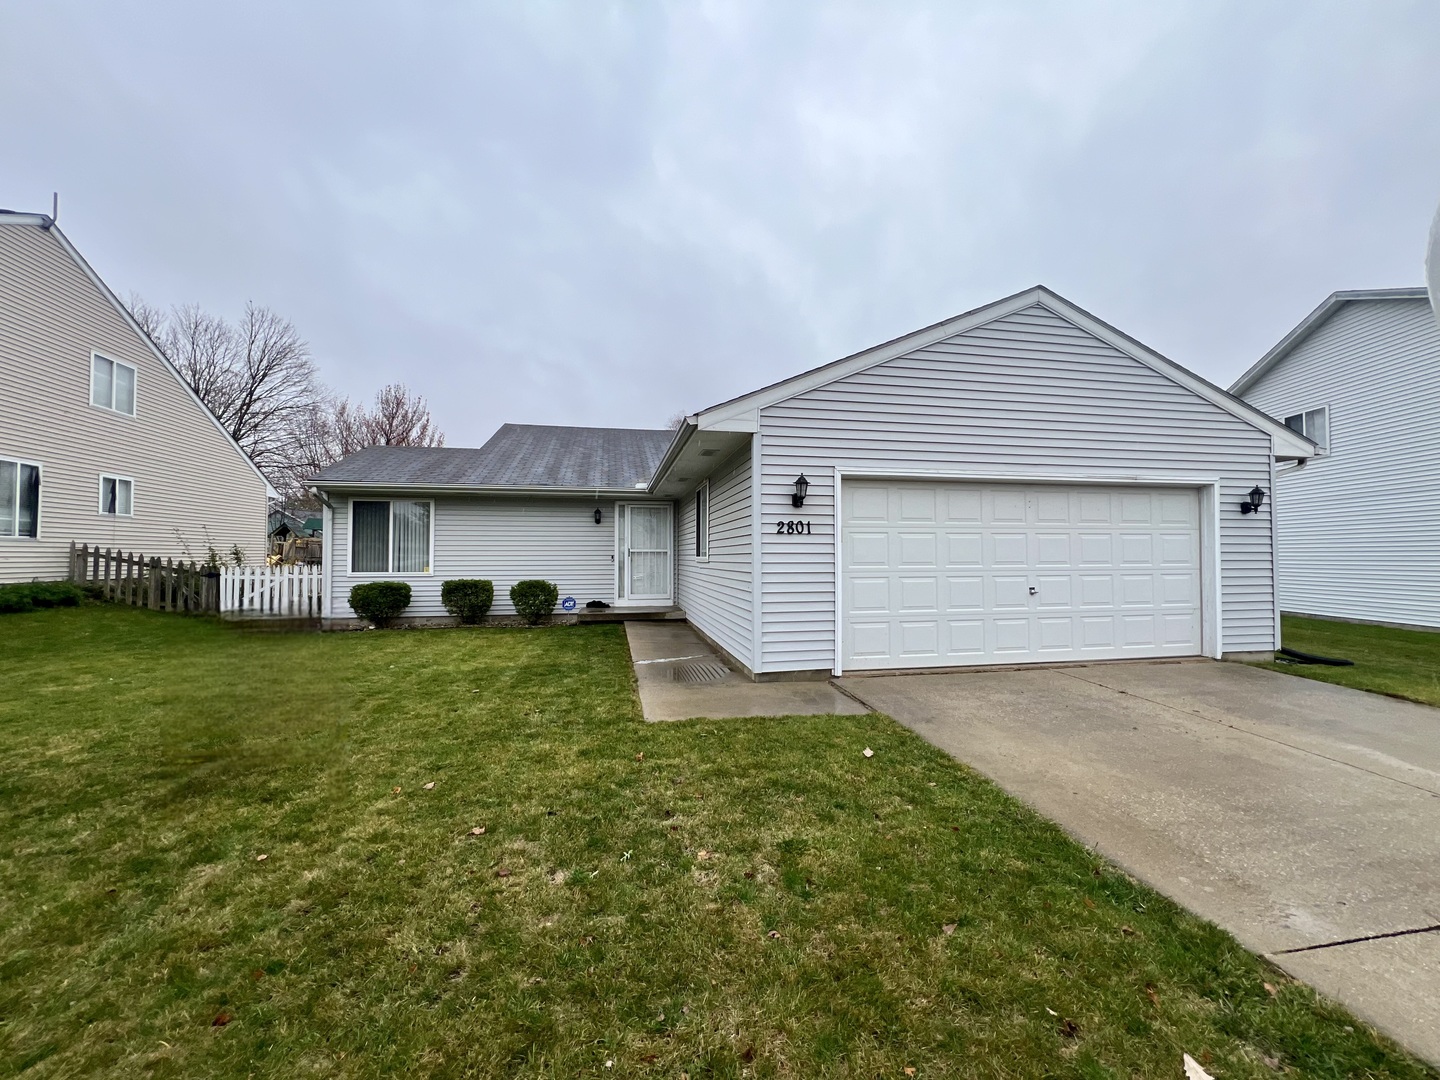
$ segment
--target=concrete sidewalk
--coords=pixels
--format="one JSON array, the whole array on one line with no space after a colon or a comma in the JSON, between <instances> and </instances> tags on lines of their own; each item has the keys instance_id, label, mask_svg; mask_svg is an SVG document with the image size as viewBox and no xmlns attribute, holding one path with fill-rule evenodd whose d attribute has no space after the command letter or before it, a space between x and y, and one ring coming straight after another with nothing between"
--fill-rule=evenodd
<instances>
[{"instance_id":1,"label":"concrete sidewalk","mask_svg":"<svg viewBox=\"0 0 1440 1080\"><path fill-rule=\"evenodd\" d=\"M645 720L670 721L691 718L723 718L797 715L864 714L868 708L826 682L780 682L756 683L730 669L687 623L675 621L630 621L625 624Z\"/></svg>"}]
</instances>

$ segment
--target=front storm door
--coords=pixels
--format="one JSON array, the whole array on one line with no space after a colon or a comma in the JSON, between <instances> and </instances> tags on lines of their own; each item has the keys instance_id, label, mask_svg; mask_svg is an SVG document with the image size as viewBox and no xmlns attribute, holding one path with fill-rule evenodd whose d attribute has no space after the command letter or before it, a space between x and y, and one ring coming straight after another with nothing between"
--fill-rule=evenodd
<instances>
[{"instance_id":1,"label":"front storm door","mask_svg":"<svg viewBox=\"0 0 1440 1080\"><path fill-rule=\"evenodd\" d=\"M621 518L621 601L630 603L669 602L672 598L672 513L670 504L625 504Z\"/></svg>"}]
</instances>

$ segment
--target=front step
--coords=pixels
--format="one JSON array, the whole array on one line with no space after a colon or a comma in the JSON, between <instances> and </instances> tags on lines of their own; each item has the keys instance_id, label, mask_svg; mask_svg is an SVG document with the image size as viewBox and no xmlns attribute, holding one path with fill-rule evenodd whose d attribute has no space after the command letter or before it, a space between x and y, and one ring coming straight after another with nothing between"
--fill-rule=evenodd
<instances>
[{"instance_id":1,"label":"front step","mask_svg":"<svg viewBox=\"0 0 1440 1080\"><path fill-rule=\"evenodd\" d=\"M684 620L686 616L683 610L676 606L645 608L630 608L613 606L609 608L590 610L582 609L576 612L577 623L582 624L605 623L620 623L632 621Z\"/></svg>"}]
</instances>

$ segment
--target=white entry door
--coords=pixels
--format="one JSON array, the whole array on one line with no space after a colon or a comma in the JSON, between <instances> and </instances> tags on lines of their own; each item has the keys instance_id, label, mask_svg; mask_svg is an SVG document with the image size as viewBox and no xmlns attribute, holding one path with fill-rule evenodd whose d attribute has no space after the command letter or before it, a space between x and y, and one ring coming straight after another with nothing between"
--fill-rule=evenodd
<instances>
[{"instance_id":1,"label":"white entry door","mask_svg":"<svg viewBox=\"0 0 1440 1080\"><path fill-rule=\"evenodd\" d=\"M625 504L619 517L621 562L618 598L623 603L647 603L670 602L673 596L672 579L673 556L672 545L672 507L667 503Z\"/></svg>"},{"instance_id":2,"label":"white entry door","mask_svg":"<svg viewBox=\"0 0 1440 1080\"><path fill-rule=\"evenodd\" d=\"M845 670L894 669L1076 660L1197 655L1202 652L1200 497L1195 489L856 481L843 485L842 653Z\"/></svg>"}]
</instances>

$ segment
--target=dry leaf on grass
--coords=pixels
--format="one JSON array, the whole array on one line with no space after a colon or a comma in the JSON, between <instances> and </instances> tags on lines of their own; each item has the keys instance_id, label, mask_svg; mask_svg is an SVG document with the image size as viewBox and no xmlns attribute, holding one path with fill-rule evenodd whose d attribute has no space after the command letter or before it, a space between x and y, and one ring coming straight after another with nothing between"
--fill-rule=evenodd
<instances>
[{"instance_id":1,"label":"dry leaf on grass","mask_svg":"<svg viewBox=\"0 0 1440 1080\"><path fill-rule=\"evenodd\" d=\"M399 794L403 788L397 785L392 788L392 794Z\"/></svg>"},{"instance_id":2,"label":"dry leaf on grass","mask_svg":"<svg viewBox=\"0 0 1440 1080\"><path fill-rule=\"evenodd\" d=\"M1272 984L1268 982L1263 982L1263 987L1269 996L1274 997L1278 995L1278 989Z\"/></svg>"},{"instance_id":3,"label":"dry leaf on grass","mask_svg":"<svg viewBox=\"0 0 1440 1080\"><path fill-rule=\"evenodd\" d=\"M256 856L256 862L262 862L268 860L268 854L260 854Z\"/></svg>"},{"instance_id":4,"label":"dry leaf on grass","mask_svg":"<svg viewBox=\"0 0 1440 1080\"><path fill-rule=\"evenodd\" d=\"M863 756L867 758L870 758L874 756L874 751L867 746L862 752Z\"/></svg>"},{"instance_id":5,"label":"dry leaf on grass","mask_svg":"<svg viewBox=\"0 0 1440 1080\"><path fill-rule=\"evenodd\" d=\"M953 935L953 934L957 928L957 923L947 923L942 926L942 932L947 936Z\"/></svg>"},{"instance_id":6,"label":"dry leaf on grass","mask_svg":"<svg viewBox=\"0 0 1440 1080\"><path fill-rule=\"evenodd\" d=\"M779 930L772 930L768 932L767 937L771 939L777 939L781 936Z\"/></svg>"},{"instance_id":7,"label":"dry leaf on grass","mask_svg":"<svg viewBox=\"0 0 1440 1080\"><path fill-rule=\"evenodd\" d=\"M487 829L483 826L478 826L470 829L470 835L475 836L485 835Z\"/></svg>"},{"instance_id":8,"label":"dry leaf on grass","mask_svg":"<svg viewBox=\"0 0 1440 1080\"><path fill-rule=\"evenodd\" d=\"M496 871L496 876L500 878L507 878L511 875L511 871L505 867L501 867Z\"/></svg>"},{"instance_id":9,"label":"dry leaf on grass","mask_svg":"<svg viewBox=\"0 0 1440 1080\"><path fill-rule=\"evenodd\" d=\"M432 781L423 785L423 790L430 790L434 789L436 785L436 781Z\"/></svg>"},{"instance_id":10,"label":"dry leaf on grass","mask_svg":"<svg viewBox=\"0 0 1440 1080\"><path fill-rule=\"evenodd\" d=\"M1089 909L1094 910L1096 906L1093 900L1088 897L1084 897L1083 900L1084 905Z\"/></svg>"},{"instance_id":11,"label":"dry leaf on grass","mask_svg":"<svg viewBox=\"0 0 1440 1080\"><path fill-rule=\"evenodd\" d=\"M231 1014L227 1011L222 1010L213 1018L211 1027L222 1027L228 1025L232 1020Z\"/></svg>"},{"instance_id":12,"label":"dry leaf on grass","mask_svg":"<svg viewBox=\"0 0 1440 1080\"><path fill-rule=\"evenodd\" d=\"M635 761L643 761L645 757L644 752L638 752L635 756Z\"/></svg>"}]
</instances>

